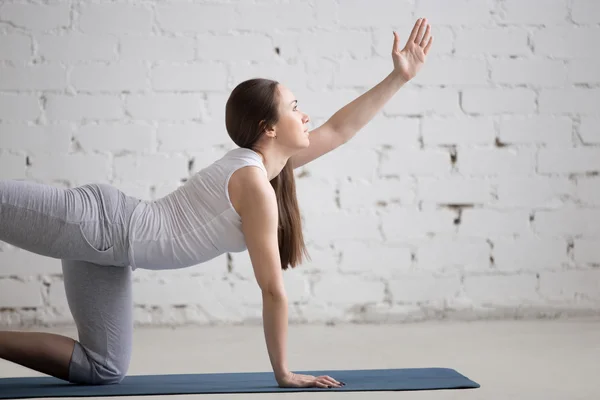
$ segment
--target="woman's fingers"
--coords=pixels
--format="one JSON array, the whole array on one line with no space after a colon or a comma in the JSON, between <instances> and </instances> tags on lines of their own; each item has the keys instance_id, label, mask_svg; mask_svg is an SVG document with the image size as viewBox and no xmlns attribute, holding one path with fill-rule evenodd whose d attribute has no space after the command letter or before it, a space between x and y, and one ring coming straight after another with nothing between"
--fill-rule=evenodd
<instances>
[{"instance_id":1,"label":"woman's fingers","mask_svg":"<svg viewBox=\"0 0 600 400\"><path fill-rule=\"evenodd\" d=\"M341 383L331 377L327 376L323 376L319 378L321 378L323 383L324 383L328 386L333 387L340 387L341 385Z\"/></svg>"},{"instance_id":2,"label":"woman's fingers","mask_svg":"<svg viewBox=\"0 0 600 400\"><path fill-rule=\"evenodd\" d=\"M414 43L418 45L420 44L427 27L428 26L426 18L422 18L419 25L418 31L415 38Z\"/></svg>"},{"instance_id":3,"label":"woman's fingers","mask_svg":"<svg viewBox=\"0 0 600 400\"><path fill-rule=\"evenodd\" d=\"M434 37L432 36L431 36L428 43L424 49L424 54L427 55L431 46L433 42Z\"/></svg>"},{"instance_id":4,"label":"woman's fingers","mask_svg":"<svg viewBox=\"0 0 600 400\"><path fill-rule=\"evenodd\" d=\"M419 44L419 46L424 47L428 42L430 37L430 33L431 27L428 23L423 37Z\"/></svg>"},{"instance_id":5,"label":"woman's fingers","mask_svg":"<svg viewBox=\"0 0 600 400\"><path fill-rule=\"evenodd\" d=\"M416 43L418 31L421 25L422 21L422 19L418 19L413 28L409 37L408 42L414 42Z\"/></svg>"}]
</instances>

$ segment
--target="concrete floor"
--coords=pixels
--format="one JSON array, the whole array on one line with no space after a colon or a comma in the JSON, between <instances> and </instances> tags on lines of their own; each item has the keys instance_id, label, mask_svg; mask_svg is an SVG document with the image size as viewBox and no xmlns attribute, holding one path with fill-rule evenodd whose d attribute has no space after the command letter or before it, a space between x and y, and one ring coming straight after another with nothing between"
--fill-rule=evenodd
<instances>
[{"instance_id":1,"label":"concrete floor","mask_svg":"<svg viewBox=\"0 0 600 400\"><path fill-rule=\"evenodd\" d=\"M204 395L187 395L187 399L316 399L409 399L423 400L470 399L500 400L519 399L561 400L600 399L600 318L585 319L526 321L431 322L400 325L289 326L288 357L291 370L439 367L453 368L481 385L479 389L396 392L289 393ZM271 371L261 326L243 327L136 328L133 360L129 371L131 375L142 374ZM0 360L0 377L35 376L40 374ZM73 329L43 329L76 337ZM172 396L134 397L127 399L176 398Z\"/></svg>"}]
</instances>

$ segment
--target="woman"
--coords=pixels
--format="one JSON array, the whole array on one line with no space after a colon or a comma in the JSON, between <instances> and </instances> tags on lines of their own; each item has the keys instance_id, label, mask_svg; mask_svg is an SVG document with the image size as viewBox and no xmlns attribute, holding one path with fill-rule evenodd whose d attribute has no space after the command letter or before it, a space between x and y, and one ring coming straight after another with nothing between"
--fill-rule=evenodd
<instances>
[{"instance_id":1,"label":"woman","mask_svg":"<svg viewBox=\"0 0 600 400\"><path fill-rule=\"evenodd\" d=\"M286 361L287 303L281 270L300 263L305 252L296 197L293 170L340 146L357 133L406 82L413 78L422 66L433 41L427 20L418 19L405 46L400 50L398 33L394 32L393 71L379 84L337 112L323 125L309 134L306 127L309 117L300 111L292 93L282 85L270 80L254 79L242 83L233 90L226 106L226 124L229 135L239 147L196 174L174 192L154 202L147 202L128 196L110 185L84 185L69 190L30 182L8 180L0 181L0 240L41 255L61 259L67 300L78 330L79 340L48 333L20 332L0 332L0 357L46 374L75 383L96 384L118 383L123 379L129 366L133 328L131 284L131 272L136 268L159 269L182 268L200 263L223 253L248 250L258 284L262 291L265 340L276 380L281 387L338 387L343 384L330 377L295 374L288 370Z\"/></svg>"}]
</instances>

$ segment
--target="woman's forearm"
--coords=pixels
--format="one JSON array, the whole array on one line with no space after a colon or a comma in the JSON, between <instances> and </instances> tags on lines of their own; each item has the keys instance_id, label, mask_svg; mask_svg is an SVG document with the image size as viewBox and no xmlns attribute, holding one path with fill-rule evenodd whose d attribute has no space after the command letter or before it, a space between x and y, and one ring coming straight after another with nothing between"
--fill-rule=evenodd
<instances>
[{"instance_id":1,"label":"woman's forearm","mask_svg":"<svg viewBox=\"0 0 600 400\"><path fill-rule=\"evenodd\" d=\"M383 80L378 84L336 112L327 122L335 132L342 136L345 142L351 138L371 120L407 81L397 72L392 72Z\"/></svg>"},{"instance_id":2,"label":"woman's forearm","mask_svg":"<svg viewBox=\"0 0 600 400\"><path fill-rule=\"evenodd\" d=\"M271 364L277 381L278 381L289 373L286 354L287 346L288 310L288 304L286 296L277 296L269 294L263 294L263 322L265 338Z\"/></svg>"}]
</instances>

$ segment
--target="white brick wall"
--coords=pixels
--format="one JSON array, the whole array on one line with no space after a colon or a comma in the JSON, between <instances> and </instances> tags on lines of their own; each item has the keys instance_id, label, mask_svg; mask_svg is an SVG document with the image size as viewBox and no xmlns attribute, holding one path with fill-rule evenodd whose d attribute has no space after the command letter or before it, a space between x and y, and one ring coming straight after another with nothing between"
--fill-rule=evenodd
<instances>
[{"instance_id":1,"label":"white brick wall","mask_svg":"<svg viewBox=\"0 0 600 400\"><path fill-rule=\"evenodd\" d=\"M338 109L380 81L390 70L391 31L398 30L404 41L417 17L429 17L436 40L426 65L349 144L298 170L297 189L311 260L284 275L290 301L290 320L299 322L350 321L406 321L442 317L467 318L597 314L600 304L600 53L595 50L600 39L600 2L593 0L493 0L345 1L324 0L240 2L225 4L169 0L158 2L87 2L7 0L0 3L0 179L24 179L68 187L94 182L109 183L133 196L150 200L167 194L189 177L233 147L224 127L224 105L233 86L255 75L277 79L292 89L315 127ZM178 271L137 271L134 276L135 322L152 324L260 322L260 293L246 252L220 256L204 265ZM71 323L59 261L28 253L0 241L0 325Z\"/></svg>"}]
</instances>

